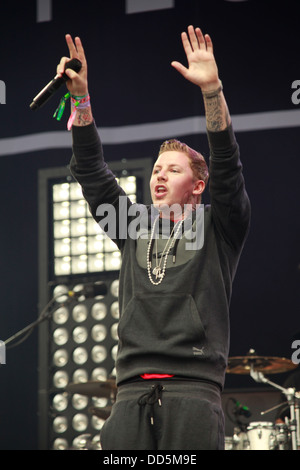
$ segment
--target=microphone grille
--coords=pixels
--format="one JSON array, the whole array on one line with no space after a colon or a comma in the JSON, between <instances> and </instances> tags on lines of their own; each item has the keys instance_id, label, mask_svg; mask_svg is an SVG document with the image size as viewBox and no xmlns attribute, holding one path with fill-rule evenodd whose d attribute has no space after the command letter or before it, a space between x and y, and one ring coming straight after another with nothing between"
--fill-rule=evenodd
<instances>
[{"instance_id":1,"label":"microphone grille","mask_svg":"<svg viewBox=\"0 0 300 470\"><path fill-rule=\"evenodd\" d=\"M66 63L65 68L66 69L68 68L73 70L77 73L79 72L82 66L81 60L74 58L72 59Z\"/></svg>"}]
</instances>

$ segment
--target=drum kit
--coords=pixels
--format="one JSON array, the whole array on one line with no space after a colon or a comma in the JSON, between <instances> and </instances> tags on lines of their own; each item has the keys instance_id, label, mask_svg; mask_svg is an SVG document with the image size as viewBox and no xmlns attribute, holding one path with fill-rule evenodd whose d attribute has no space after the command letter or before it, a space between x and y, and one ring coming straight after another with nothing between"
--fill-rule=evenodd
<instances>
[{"instance_id":1,"label":"drum kit","mask_svg":"<svg viewBox=\"0 0 300 470\"><path fill-rule=\"evenodd\" d=\"M265 375L282 373L291 371L298 366L286 358L257 356L252 348L247 355L234 357L229 358L227 372L231 374L250 374L254 381L266 384L280 391L285 396L286 401L275 406L267 410L261 412L262 416L281 407L288 404L289 412L289 417L285 417L285 422L281 422L261 421L250 422L246 425L239 422L235 428L233 436L225 437L225 450L300 450L300 392L293 388L285 388L269 380Z\"/></svg>"},{"instance_id":2,"label":"drum kit","mask_svg":"<svg viewBox=\"0 0 300 470\"><path fill-rule=\"evenodd\" d=\"M107 399L108 404L110 400L111 405L103 407L92 406L87 410L90 414L104 421L111 415L112 404L116 401L117 389L115 378L110 378L107 380L91 381L78 383L74 382L68 384L65 389L65 392L69 394L77 394L86 396L90 398L102 399L103 398ZM100 435L92 438L91 434L80 434L74 439L73 444L70 450L101 450Z\"/></svg>"},{"instance_id":3,"label":"drum kit","mask_svg":"<svg viewBox=\"0 0 300 470\"><path fill-rule=\"evenodd\" d=\"M86 396L93 398L105 398L110 399L111 403L115 402L117 392L117 388L116 383L114 379L109 379L106 381L90 381L83 383L70 383L66 386L65 391L70 394L78 394ZM105 420L110 416L112 405L111 406L101 407L90 407L89 411L92 415L104 420Z\"/></svg>"},{"instance_id":4,"label":"drum kit","mask_svg":"<svg viewBox=\"0 0 300 470\"><path fill-rule=\"evenodd\" d=\"M250 350L246 356L230 357L228 363L227 373L232 374L249 374L258 383L263 383L280 390L282 394L286 397L286 401L260 413L264 415L286 404L287 404L290 412L284 423L275 423L268 421L259 421L251 422L246 425L239 422L235 428L233 436L225 437L225 450L300 450L300 392L292 388L286 389L266 378L265 375L273 374L277 374L290 371L296 368L296 365L291 361L285 358L257 356L254 350ZM79 394L94 398L109 398L112 404L115 402L117 391L116 383L114 379L110 379L106 381L91 381L84 383L69 383L64 391L71 394ZM99 407L93 407L89 408L89 412L93 415L101 419L105 420L110 416L112 405L101 408ZM245 412L248 407L243 407ZM248 416L246 412L243 416Z\"/></svg>"}]
</instances>

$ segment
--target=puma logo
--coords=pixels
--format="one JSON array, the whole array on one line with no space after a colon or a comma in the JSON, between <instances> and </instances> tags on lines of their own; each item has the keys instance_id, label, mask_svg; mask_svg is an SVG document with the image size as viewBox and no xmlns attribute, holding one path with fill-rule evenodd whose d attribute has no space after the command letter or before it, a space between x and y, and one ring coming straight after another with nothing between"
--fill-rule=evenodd
<instances>
[{"instance_id":1,"label":"puma logo","mask_svg":"<svg viewBox=\"0 0 300 470\"><path fill-rule=\"evenodd\" d=\"M194 347L193 348L193 355L198 356L203 356L204 354L204 347L200 348L201 349Z\"/></svg>"}]
</instances>

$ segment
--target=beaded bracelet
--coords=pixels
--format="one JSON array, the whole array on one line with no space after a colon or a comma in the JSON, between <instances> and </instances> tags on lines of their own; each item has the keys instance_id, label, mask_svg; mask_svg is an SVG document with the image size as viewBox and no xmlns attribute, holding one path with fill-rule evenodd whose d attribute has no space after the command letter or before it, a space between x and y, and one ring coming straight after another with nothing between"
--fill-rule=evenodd
<instances>
[{"instance_id":1,"label":"beaded bracelet","mask_svg":"<svg viewBox=\"0 0 300 470\"><path fill-rule=\"evenodd\" d=\"M215 90L209 91L211 92L206 92L202 91L202 94L204 98L212 98L220 94L223 89L223 86L221 80L220 81L220 86Z\"/></svg>"}]
</instances>

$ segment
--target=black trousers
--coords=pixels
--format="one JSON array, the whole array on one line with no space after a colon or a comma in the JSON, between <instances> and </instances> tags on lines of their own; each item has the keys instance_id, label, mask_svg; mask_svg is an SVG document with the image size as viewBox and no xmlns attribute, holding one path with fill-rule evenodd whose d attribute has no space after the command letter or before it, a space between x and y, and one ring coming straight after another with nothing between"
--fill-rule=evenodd
<instances>
[{"instance_id":1,"label":"black trousers","mask_svg":"<svg viewBox=\"0 0 300 470\"><path fill-rule=\"evenodd\" d=\"M224 450L224 417L221 402L221 391L217 385L204 382L175 380L147 380L125 384L119 387L117 397L110 416L105 422L100 435L102 450Z\"/></svg>"}]
</instances>

